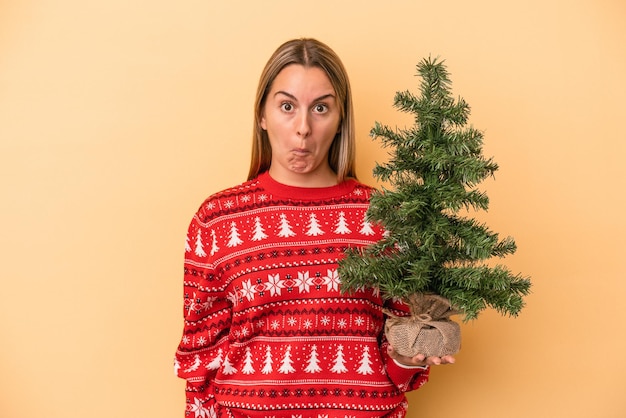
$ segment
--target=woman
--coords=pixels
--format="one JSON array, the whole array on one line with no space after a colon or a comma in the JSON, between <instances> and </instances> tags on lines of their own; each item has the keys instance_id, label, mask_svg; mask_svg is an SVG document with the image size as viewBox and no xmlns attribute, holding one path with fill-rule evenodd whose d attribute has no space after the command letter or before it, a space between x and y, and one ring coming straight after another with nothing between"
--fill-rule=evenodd
<instances>
[{"instance_id":1,"label":"woman","mask_svg":"<svg viewBox=\"0 0 626 418\"><path fill-rule=\"evenodd\" d=\"M348 79L341 61L329 47L314 39L298 39L282 44L268 61L260 79L255 106L255 127L249 181L209 197L200 207L189 226L184 279L184 333L176 355L177 374L187 380L187 417L274 417L405 417L407 405L404 392L420 387L428 379L429 365L453 362L454 358L401 357L390 348L383 335L383 302L376 290L364 289L352 294L342 294L336 264L347 248L367 245L381 239L383 231L365 220L371 189L354 179L354 129L351 93ZM384 306L406 315L406 307L397 303Z\"/></svg>"}]
</instances>

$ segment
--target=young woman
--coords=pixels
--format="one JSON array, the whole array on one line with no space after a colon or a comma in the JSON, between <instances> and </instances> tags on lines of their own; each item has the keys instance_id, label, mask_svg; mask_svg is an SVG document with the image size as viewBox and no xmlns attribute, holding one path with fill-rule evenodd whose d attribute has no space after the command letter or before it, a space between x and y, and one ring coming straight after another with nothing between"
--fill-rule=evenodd
<instances>
[{"instance_id":1,"label":"young woman","mask_svg":"<svg viewBox=\"0 0 626 418\"><path fill-rule=\"evenodd\" d=\"M371 188L356 181L354 169L354 128L351 92L346 72L338 56L326 45L313 39L296 39L281 45L270 58L260 78L255 107L255 126L249 178L245 183L210 196L201 206L189 225L184 271L184 330L174 363L179 376L187 381L187 417L405 417L407 405L404 392L418 388L427 381L430 365L454 362L453 358L400 357L384 340L383 300L375 289L364 289L344 295L336 266L347 248L364 246L381 239L383 231L365 219ZM398 303L384 303L399 315L407 314L406 307Z\"/></svg>"}]
</instances>

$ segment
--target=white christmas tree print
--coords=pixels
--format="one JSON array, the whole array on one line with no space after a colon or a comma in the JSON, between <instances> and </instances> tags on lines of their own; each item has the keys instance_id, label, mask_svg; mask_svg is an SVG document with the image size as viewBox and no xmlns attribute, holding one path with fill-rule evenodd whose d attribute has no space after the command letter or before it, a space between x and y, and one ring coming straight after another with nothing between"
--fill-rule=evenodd
<instances>
[{"instance_id":1,"label":"white christmas tree print","mask_svg":"<svg viewBox=\"0 0 626 418\"><path fill-rule=\"evenodd\" d=\"M359 232L363 235L369 236L374 235L375 231L372 228L372 224L367 220L365 215L362 223Z\"/></svg>"},{"instance_id":2,"label":"white christmas tree print","mask_svg":"<svg viewBox=\"0 0 626 418\"><path fill-rule=\"evenodd\" d=\"M308 228L306 235L311 236L316 236L323 235L324 231L320 228L320 225L317 219L316 214L312 213L309 217Z\"/></svg>"},{"instance_id":3,"label":"white christmas tree print","mask_svg":"<svg viewBox=\"0 0 626 418\"><path fill-rule=\"evenodd\" d=\"M223 369L222 373L226 375L228 375L233 374L237 372L237 370L230 361L227 354L223 364Z\"/></svg>"},{"instance_id":4,"label":"white christmas tree print","mask_svg":"<svg viewBox=\"0 0 626 418\"><path fill-rule=\"evenodd\" d=\"M227 245L229 247L234 247L242 244L244 242L240 239L238 230L235 222L231 222L230 227L230 233L229 237L230 239Z\"/></svg>"},{"instance_id":5,"label":"white christmas tree print","mask_svg":"<svg viewBox=\"0 0 626 418\"><path fill-rule=\"evenodd\" d=\"M319 365L319 361L317 353L317 346L313 345L311 349L311 353L307 362L307 366L304 370L308 373L316 373L321 371L322 370L320 366Z\"/></svg>"},{"instance_id":6,"label":"white christmas tree print","mask_svg":"<svg viewBox=\"0 0 626 418\"><path fill-rule=\"evenodd\" d=\"M278 234L278 236L283 237L289 237L297 235L293 232L293 231L285 214L281 214L280 217L280 230Z\"/></svg>"},{"instance_id":7,"label":"white christmas tree print","mask_svg":"<svg viewBox=\"0 0 626 418\"><path fill-rule=\"evenodd\" d=\"M251 352L250 347L246 347L245 352L244 362L244 366L242 369L242 373L247 374L251 374L255 372L255 369L253 368L252 361L252 356Z\"/></svg>"},{"instance_id":8,"label":"white christmas tree print","mask_svg":"<svg viewBox=\"0 0 626 418\"><path fill-rule=\"evenodd\" d=\"M372 363L370 356L369 350L369 346L365 346L359 363L360 367L358 368L357 372L364 375L368 375L373 373L373 371L371 367Z\"/></svg>"},{"instance_id":9,"label":"white christmas tree print","mask_svg":"<svg viewBox=\"0 0 626 418\"><path fill-rule=\"evenodd\" d=\"M185 252L190 252L192 249L190 243L189 236L187 235L185 239Z\"/></svg>"},{"instance_id":10,"label":"white christmas tree print","mask_svg":"<svg viewBox=\"0 0 626 418\"><path fill-rule=\"evenodd\" d=\"M332 372L337 373L343 373L347 372L347 368L345 366L345 360L343 354L343 345L339 345L337 349L337 353L335 358L333 367L331 369Z\"/></svg>"},{"instance_id":11,"label":"white christmas tree print","mask_svg":"<svg viewBox=\"0 0 626 418\"><path fill-rule=\"evenodd\" d=\"M181 368L180 363L176 358L174 361L174 374L177 375L180 369Z\"/></svg>"},{"instance_id":12,"label":"white christmas tree print","mask_svg":"<svg viewBox=\"0 0 626 418\"><path fill-rule=\"evenodd\" d=\"M266 352L264 362L264 366L262 370L263 375L264 374L268 374L272 372L273 370L272 364L273 362L271 352L271 347L268 345L266 348Z\"/></svg>"},{"instance_id":13,"label":"white christmas tree print","mask_svg":"<svg viewBox=\"0 0 626 418\"><path fill-rule=\"evenodd\" d=\"M268 234L265 234L264 229L261 223L260 217L256 216L254 220L254 234L252 238L253 241L259 241L268 238Z\"/></svg>"},{"instance_id":14,"label":"white christmas tree print","mask_svg":"<svg viewBox=\"0 0 626 418\"><path fill-rule=\"evenodd\" d=\"M218 351L217 356L207 365L206 366L207 369L212 370L216 370L222 365L223 355L223 350L220 348Z\"/></svg>"},{"instance_id":15,"label":"white christmas tree print","mask_svg":"<svg viewBox=\"0 0 626 418\"><path fill-rule=\"evenodd\" d=\"M211 230L212 244L210 253L212 257L218 250L219 250L219 247L217 245L217 239L216 235L215 230Z\"/></svg>"},{"instance_id":16,"label":"white christmas tree print","mask_svg":"<svg viewBox=\"0 0 626 418\"><path fill-rule=\"evenodd\" d=\"M195 254L200 257L205 257L206 255L203 245L201 235L201 231L199 228L197 232L196 241Z\"/></svg>"},{"instance_id":17,"label":"white christmas tree print","mask_svg":"<svg viewBox=\"0 0 626 418\"><path fill-rule=\"evenodd\" d=\"M279 370L280 373L286 374L295 372L295 370L292 365L293 361L291 358L291 346L287 346L287 348L284 356L281 363Z\"/></svg>"},{"instance_id":18,"label":"white christmas tree print","mask_svg":"<svg viewBox=\"0 0 626 418\"><path fill-rule=\"evenodd\" d=\"M188 368L183 371L188 372L196 371L199 367L201 364L201 360L198 354L197 353L194 357L194 361L193 362Z\"/></svg>"},{"instance_id":19,"label":"white christmas tree print","mask_svg":"<svg viewBox=\"0 0 626 418\"><path fill-rule=\"evenodd\" d=\"M336 227L334 231L337 234L346 234L351 233L351 231L348 227L344 212L342 211L340 212L339 213L339 218L337 222Z\"/></svg>"}]
</instances>

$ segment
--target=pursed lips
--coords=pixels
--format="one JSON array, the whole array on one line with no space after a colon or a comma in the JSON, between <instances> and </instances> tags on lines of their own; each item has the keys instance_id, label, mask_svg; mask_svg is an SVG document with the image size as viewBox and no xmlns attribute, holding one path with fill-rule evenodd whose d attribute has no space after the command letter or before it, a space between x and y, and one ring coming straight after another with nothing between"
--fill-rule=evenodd
<instances>
[{"instance_id":1,"label":"pursed lips","mask_svg":"<svg viewBox=\"0 0 626 418\"><path fill-rule=\"evenodd\" d=\"M295 148L297 149L292 149L292 153L297 156L304 156L309 154L311 152L306 149L300 148Z\"/></svg>"}]
</instances>

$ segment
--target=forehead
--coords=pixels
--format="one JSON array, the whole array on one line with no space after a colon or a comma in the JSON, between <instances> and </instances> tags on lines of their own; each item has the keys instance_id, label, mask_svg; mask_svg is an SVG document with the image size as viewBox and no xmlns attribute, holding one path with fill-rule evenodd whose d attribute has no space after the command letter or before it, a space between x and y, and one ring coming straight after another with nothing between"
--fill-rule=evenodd
<instances>
[{"instance_id":1,"label":"forehead","mask_svg":"<svg viewBox=\"0 0 626 418\"><path fill-rule=\"evenodd\" d=\"M291 94L300 93L311 93L334 94L335 90L328 76L324 70L318 67L305 67L299 64L292 64L285 67L278 73L273 82L270 90L270 94L274 94L280 91L283 91Z\"/></svg>"}]
</instances>

